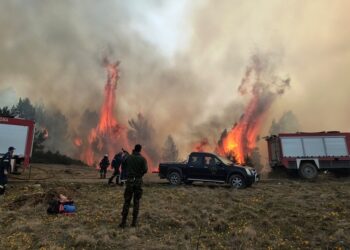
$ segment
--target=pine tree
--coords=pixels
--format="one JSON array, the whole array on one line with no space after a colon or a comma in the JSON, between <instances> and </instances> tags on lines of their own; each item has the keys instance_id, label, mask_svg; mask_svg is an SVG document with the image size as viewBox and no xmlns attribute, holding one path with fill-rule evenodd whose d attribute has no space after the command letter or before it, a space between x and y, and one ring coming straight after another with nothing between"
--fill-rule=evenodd
<instances>
[{"instance_id":1,"label":"pine tree","mask_svg":"<svg viewBox=\"0 0 350 250\"><path fill-rule=\"evenodd\" d=\"M13 117L13 115L11 111L8 106L4 106L6 107L0 108L0 116L7 117Z\"/></svg>"},{"instance_id":2,"label":"pine tree","mask_svg":"<svg viewBox=\"0 0 350 250\"><path fill-rule=\"evenodd\" d=\"M171 135L169 135L166 140L162 149L162 160L165 161L177 161L178 159L178 150L176 145Z\"/></svg>"}]
</instances>

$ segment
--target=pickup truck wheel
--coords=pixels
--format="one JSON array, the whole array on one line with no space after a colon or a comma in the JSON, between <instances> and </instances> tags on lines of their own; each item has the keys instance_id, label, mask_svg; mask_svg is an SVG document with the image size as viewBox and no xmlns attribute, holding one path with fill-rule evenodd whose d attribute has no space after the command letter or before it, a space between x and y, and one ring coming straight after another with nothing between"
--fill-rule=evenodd
<instances>
[{"instance_id":1,"label":"pickup truck wheel","mask_svg":"<svg viewBox=\"0 0 350 250\"><path fill-rule=\"evenodd\" d=\"M179 173L177 172L171 172L170 174L169 172L168 179L170 183L170 184L175 185L179 185L181 182L181 177Z\"/></svg>"},{"instance_id":2,"label":"pickup truck wheel","mask_svg":"<svg viewBox=\"0 0 350 250\"><path fill-rule=\"evenodd\" d=\"M241 189L246 187L246 182L243 176L236 174L235 174L230 177L229 182L232 188Z\"/></svg>"},{"instance_id":3,"label":"pickup truck wheel","mask_svg":"<svg viewBox=\"0 0 350 250\"><path fill-rule=\"evenodd\" d=\"M301 165L299 169L299 174L302 178L311 180L316 178L318 174L318 173L317 169L315 165L309 162L306 162Z\"/></svg>"}]
</instances>

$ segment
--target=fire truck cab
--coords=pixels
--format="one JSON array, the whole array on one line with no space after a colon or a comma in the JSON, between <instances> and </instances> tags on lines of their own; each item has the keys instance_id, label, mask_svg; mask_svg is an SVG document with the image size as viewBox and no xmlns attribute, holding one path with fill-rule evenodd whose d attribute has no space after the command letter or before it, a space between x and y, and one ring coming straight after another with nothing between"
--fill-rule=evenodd
<instances>
[{"instance_id":1,"label":"fire truck cab","mask_svg":"<svg viewBox=\"0 0 350 250\"><path fill-rule=\"evenodd\" d=\"M316 178L319 170L331 170L350 169L350 157L349 153L350 145L350 133L344 133L336 131L332 131L328 132L306 133L303 132L293 133L283 133L276 135L269 136L265 138L268 145L269 163L272 168L280 167L281 166L289 170L296 170L302 178L308 179L312 179Z\"/></svg>"},{"instance_id":2,"label":"fire truck cab","mask_svg":"<svg viewBox=\"0 0 350 250\"><path fill-rule=\"evenodd\" d=\"M12 166L11 171L16 173L15 168L16 164L23 163L24 167L28 167L32 151L34 135L34 129L35 125L34 121L16 118L6 117L0 117L0 159L7 151L9 146L12 146L16 148L13 159L11 163Z\"/></svg>"}]
</instances>

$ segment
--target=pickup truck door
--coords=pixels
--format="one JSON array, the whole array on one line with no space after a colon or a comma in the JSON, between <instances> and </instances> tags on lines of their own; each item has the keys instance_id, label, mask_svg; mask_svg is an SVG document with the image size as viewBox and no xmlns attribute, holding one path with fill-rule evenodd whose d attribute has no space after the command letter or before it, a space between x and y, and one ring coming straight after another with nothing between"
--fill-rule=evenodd
<instances>
[{"instance_id":1,"label":"pickup truck door","mask_svg":"<svg viewBox=\"0 0 350 250\"><path fill-rule=\"evenodd\" d=\"M211 180L220 181L225 181L227 172L226 167L217 157L213 156L205 156L204 159L204 166L209 169L209 173L208 174L207 179Z\"/></svg>"},{"instance_id":2,"label":"pickup truck door","mask_svg":"<svg viewBox=\"0 0 350 250\"><path fill-rule=\"evenodd\" d=\"M186 171L187 177L187 178L194 179L206 179L209 174L209 169L204 167L203 162L203 156L197 155L191 155L189 159Z\"/></svg>"},{"instance_id":3,"label":"pickup truck door","mask_svg":"<svg viewBox=\"0 0 350 250\"><path fill-rule=\"evenodd\" d=\"M217 158L215 158L216 165L217 171L217 176L218 180L225 181L226 181L227 176L228 172L227 166Z\"/></svg>"}]
</instances>

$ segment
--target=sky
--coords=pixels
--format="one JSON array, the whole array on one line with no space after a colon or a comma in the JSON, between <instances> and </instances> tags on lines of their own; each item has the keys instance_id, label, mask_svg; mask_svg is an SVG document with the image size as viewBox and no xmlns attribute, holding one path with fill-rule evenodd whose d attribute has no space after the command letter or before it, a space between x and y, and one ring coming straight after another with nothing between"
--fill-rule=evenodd
<instances>
[{"instance_id":1,"label":"sky","mask_svg":"<svg viewBox=\"0 0 350 250\"><path fill-rule=\"evenodd\" d=\"M69 118L71 129L75 129L84 110L89 109L98 111L102 102L105 72L101 62L104 56L121 61L121 77L117 91L116 117L126 125L127 120L141 112L150 120L158 134L156 140L160 146L170 133L183 152L187 151L192 143L205 136L214 141L224 128L228 128L238 120L247 100L236 91L252 56L258 54L267 59L273 66L273 76L291 79L291 87L272 104L260 134L266 134L273 119L278 119L285 112L291 110L297 117L302 131L340 130L350 131L350 117L348 113L350 85L349 78L350 59L349 0L326 1L271 0L267 1L215 0L178 1L172 0L129 1L115 0L96 1L88 0L62 1L14 0L0 1L0 106L15 103L19 97L28 97L34 102L57 108Z\"/></svg>"}]
</instances>

